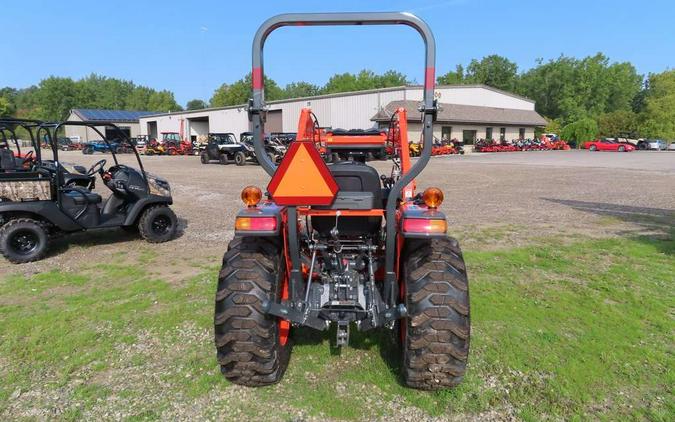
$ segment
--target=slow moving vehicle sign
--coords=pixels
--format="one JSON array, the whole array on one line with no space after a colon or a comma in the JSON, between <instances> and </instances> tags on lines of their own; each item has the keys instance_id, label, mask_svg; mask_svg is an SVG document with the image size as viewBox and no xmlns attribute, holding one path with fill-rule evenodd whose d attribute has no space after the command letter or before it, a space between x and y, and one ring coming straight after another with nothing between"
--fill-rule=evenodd
<instances>
[{"instance_id":1,"label":"slow moving vehicle sign","mask_svg":"<svg viewBox=\"0 0 675 422\"><path fill-rule=\"evenodd\" d=\"M307 141L296 141L291 144L290 148L284 157L269 184L267 189L275 202L280 205L331 205L338 191L338 187L328 168L322 159L313 142Z\"/></svg>"}]
</instances>

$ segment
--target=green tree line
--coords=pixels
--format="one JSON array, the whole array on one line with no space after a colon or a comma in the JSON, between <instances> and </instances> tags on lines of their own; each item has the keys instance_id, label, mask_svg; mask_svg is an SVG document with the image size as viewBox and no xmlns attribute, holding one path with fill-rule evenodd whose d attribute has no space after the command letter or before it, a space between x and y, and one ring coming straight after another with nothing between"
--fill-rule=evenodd
<instances>
[{"instance_id":1,"label":"green tree line","mask_svg":"<svg viewBox=\"0 0 675 422\"><path fill-rule=\"evenodd\" d=\"M539 59L534 67L524 71L519 70L517 64L502 56L492 55L472 60L467 66L461 65L437 77L437 84L483 84L519 94L536 101L536 110L550 121L546 131L560 133L568 139L581 141L597 136L608 136L626 133L635 136L675 139L675 69L648 75L640 75L630 62L612 63L604 54L598 54L580 59L564 56L545 62ZM144 110L163 112L181 110L172 92L166 90L158 91L126 81L93 74L80 80L52 76L41 81L38 85L22 89L0 88L0 115L12 115L53 120L64 118L72 108L94 108ZM359 72L335 74L322 86L302 81L290 83L282 87L270 78L265 78L265 96L269 101L352 91L399 86L414 83L403 74L392 70L379 74L364 69ZM185 106L189 110L244 104L251 95L251 74L231 83L224 83L216 89L208 102L200 99L191 100Z\"/></svg>"},{"instance_id":2,"label":"green tree line","mask_svg":"<svg viewBox=\"0 0 675 422\"><path fill-rule=\"evenodd\" d=\"M93 74L76 81L71 78L51 76L43 80L36 86L20 89L8 87L0 88L0 115L7 115L48 120L59 120L66 119L72 108L86 108L155 111L161 112L182 110L175 100L173 93L167 90L158 91L154 89L134 84L133 82Z\"/></svg>"}]
</instances>

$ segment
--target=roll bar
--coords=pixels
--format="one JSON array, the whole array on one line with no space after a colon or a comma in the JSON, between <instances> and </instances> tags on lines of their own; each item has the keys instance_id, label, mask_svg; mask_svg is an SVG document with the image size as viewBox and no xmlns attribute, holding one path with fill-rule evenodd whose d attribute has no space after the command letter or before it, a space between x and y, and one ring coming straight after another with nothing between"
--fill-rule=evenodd
<instances>
[{"instance_id":1,"label":"roll bar","mask_svg":"<svg viewBox=\"0 0 675 422\"><path fill-rule=\"evenodd\" d=\"M436 49L434 37L428 25L415 15L404 12L375 12L371 13L313 13L283 14L272 17L264 22L255 34L252 47L252 87L253 97L249 103L249 118L253 124L253 144L258 161L271 177L276 171L276 166L266 155L263 143L265 105L264 92L263 47L267 38L272 31L285 26L325 26L348 25L406 25L416 29L425 43L425 71L423 101L419 109L423 114L423 146L420 157L407 173L402 175L392 188L388 197L386 212L386 246L384 300L391 306L395 306L396 289L395 256L393 252L396 246L396 228L395 219L396 207L400 193L422 170L430 160L433 138L433 124L437 110L434 98L435 80L435 61ZM294 207L289 207L289 221L295 228L295 223L290 221L295 212ZM299 258L291 256L294 267L298 265ZM294 275L292 269L291 274L292 280Z\"/></svg>"},{"instance_id":2,"label":"roll bar","mask_svg":"<svg viewBox=\"0 0 675 422\"><path fill-rule=\"evenodd\" d=\"M267 38L272 31L285 26L320 26L373 25L407 25L418 31L425 44L425 70L423 102L420 111L424 113L423 140L423 148L420 158L407 175L403 176L391 192L399 191L413 179L425 166L431 154L432 144L432 124L436 109L434 103L435 75L435 58L436 50L434 37L428 25L415 15L405 12L363 12L361 13L300 13L282 14L269 18L260 26L255 35L252 48L252 87L253 97L249 104L250 119L253 123L253 142L256 155L260 164L271 177L276 170L276 165L269 159L265 153L263 142L265 105L264 90L263 47Z\"/></svg>"}]
</instances>

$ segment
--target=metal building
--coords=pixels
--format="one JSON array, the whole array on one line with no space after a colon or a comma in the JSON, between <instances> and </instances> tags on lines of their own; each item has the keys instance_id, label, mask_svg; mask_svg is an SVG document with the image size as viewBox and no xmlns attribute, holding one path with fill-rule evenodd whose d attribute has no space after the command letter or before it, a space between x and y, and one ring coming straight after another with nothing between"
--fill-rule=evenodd
<instances>
[{"instance_id":1,"label":"metal building","mask_svg":"<svg viewBox=\"0 0 675 422\"><path fill-rule=\"evenodd\" d=\"M439 139L462 139L469 144L480 138L506 139L533 138L535 127L544 126L547 122L535 110L535 101L514 94L483 85L436 86L436 97L442 108L434 128L434 135ZM398 107L408 108L410 140L418 141L421 131L416 105L422 100L422 86L403 86L399 87L333 94L267 102L269 108L265 128L266 132L296 132L300 110L305 107L311 108L322 127L350 129L360 128L385 127L393 111ZM181 132L184 137L195 140L202 135L219 132L231 132L237 134L250 130L247 111L244 104L236 106L150 115L140 117L140 133L156 138L163 132Z\"/></svg>"},{"instance_id":2,"label":"metal building","mask_svg":"<svg viewBox=\"0 0 675 422\"><path fill-rule=\"evenodd\" d=\"M139 119L144 116L156 114L156 112L142 111L108 110L94 109L72 109L67 121L103 121L115 123L128 137L136 137L141 133L139 123ZM78 142L87 142L95 140L100 140L101 136L94 130L87 127L66 125L65 130L65 135L72 140ZM102 133L109 139L114 139L120 136L110 132L110 129L103 126L98 126L95 128Z\"/></svg>"}]
</instances>

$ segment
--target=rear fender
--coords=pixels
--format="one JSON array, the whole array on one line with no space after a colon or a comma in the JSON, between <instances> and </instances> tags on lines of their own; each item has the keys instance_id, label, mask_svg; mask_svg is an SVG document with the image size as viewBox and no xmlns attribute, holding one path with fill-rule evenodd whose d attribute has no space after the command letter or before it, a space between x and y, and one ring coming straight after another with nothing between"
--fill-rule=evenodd
<instances>
[{"instance_id":1,"label":"rear fender","mask_svg":"<svg viewBox=\"0 0 675 422\"><path fill-rule=\"evenodd\" d=\"M262 237L277 236L281 233L282 225L282 212L284 208L270 202L268 203L264 203L258 206L245 208L239 211L236 217L249 217L253 218L260 217L275 217L277 222L275 231L253 231L245 230L247 231L235 230L235 236L250 237Z\"/></svg>"},{"instance_id":2,"label":"rear fender","mask_svg":"<svg viewBox=\"0 0 675 422\"><path fill-rule=\"evenodd\" d=\"M442 238L447 236L447 233L404 233L401 227L404 220L409 219L436 220L442 220L447 221L445 214L437 209L429 208L423 205L408 205L402 208L401 217L399 223L399 232L402 237L406 239L413 238Z\"/></svg>"}]
</instances>

